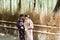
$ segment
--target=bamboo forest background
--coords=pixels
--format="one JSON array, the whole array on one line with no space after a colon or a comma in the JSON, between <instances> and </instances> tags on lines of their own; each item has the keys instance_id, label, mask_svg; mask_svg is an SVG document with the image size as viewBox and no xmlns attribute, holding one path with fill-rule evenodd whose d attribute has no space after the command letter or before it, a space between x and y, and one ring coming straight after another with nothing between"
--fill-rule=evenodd
<instances>
[{"instance_id":1,"label":"bamboo forest background","mask_svg":"<svg viewBox=\"0 0 60 40\"><path fill-rule=\"evenodd\" d=\"M19 14L23 13L22 14L26 14L26 13L30 15L30 18L33 20L34 23L36 23L36 24L56 25L57 26L57 23L56 22L57 20L56 20L58 16L55 15L55 13L57 13L57 12L53 12L54 9L54 10L57 4L57 2L58 0L0 0L0 20L7 20L7 21L17 21L18 16L19 17ZM59 10L58 13L60 13ZM56 14L59 15L59 14ZM56 16L56 17L55 16ZM55 18L55 19L54 19ZM51 23L52 23L52 24ZM55 24L54 24L55 23Z\"/></svg>"}]
</instances>

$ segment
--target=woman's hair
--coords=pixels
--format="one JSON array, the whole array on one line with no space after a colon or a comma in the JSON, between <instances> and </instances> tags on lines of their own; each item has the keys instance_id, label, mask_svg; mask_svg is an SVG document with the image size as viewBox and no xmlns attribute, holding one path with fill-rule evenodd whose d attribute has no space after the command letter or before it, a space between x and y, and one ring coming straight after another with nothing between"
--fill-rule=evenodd
<instances>
[{"instance_id":1,"label":"woman's hair","mask_svg":"<svg viewBox=\"0 0 60 40\"><path fill-rule=\"evenodd\" d=\"M27 14L25 14L25 17L29 17L29 15Z\"/></svg>"},{"instance_id":2,"label":"woman's hair","mask_svg":"<svg viewBox=\"0 0 60 40\"><path fill-rule=\"evenodd\" d=\"M20 13L20 17L23 17L25 15L21 14Z\"/></svg>"},{"instance_id":3,"label":"woman's hair","mask_svg":"<svg viewBox=\"0 0 60 40\"><path fill-rule=\"evenodd\" d=\"M25 17L28 17L27 13L26 15L25 13Z\"/></svg>"}]
</instances>

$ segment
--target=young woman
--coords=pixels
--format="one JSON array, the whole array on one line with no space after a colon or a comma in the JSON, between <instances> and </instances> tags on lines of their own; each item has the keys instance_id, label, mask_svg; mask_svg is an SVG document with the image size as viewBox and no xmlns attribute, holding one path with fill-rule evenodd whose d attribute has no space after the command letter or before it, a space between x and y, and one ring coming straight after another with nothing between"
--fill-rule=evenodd
<instances>
[{"instance_id":1,"label":"young woman","mask_svg":"<svg viewBox=\"0 0 60 40\"><path fill-rule=\"evenodd\" d=\"M24 24L26 33L26 40L33 40L33 29L32 31L33 27L33 23L31 19L30 20L29 15L25 15L25 20Z\"/></svg>"},{"instance_id":2,"label":"young woman","mask_svg":"<svg viewBox=\"0 0 60 40\"><path fill-rule=\"evenodd\" d=\"M22 13L18 19L17 24L17 26L19 30L19 34L20 40L25 40L25 32L24 21L24 15Z\"/></svg>"}]
</instances>

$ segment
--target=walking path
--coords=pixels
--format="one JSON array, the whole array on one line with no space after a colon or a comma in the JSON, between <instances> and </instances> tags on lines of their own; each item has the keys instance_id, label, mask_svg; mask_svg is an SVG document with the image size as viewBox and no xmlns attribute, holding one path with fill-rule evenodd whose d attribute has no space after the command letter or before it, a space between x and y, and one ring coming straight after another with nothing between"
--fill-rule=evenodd
<instances>
[{"instance_id":1,"label":"walking path","mask_svg":"<svg viewBox=\"0 0 60 40\"><path fill-rule=\"evenodd\" d=\"M7 35L0 33L0 40L18 40L18 38L11 35L5 34Z\"/></svg>"}]
</instances>

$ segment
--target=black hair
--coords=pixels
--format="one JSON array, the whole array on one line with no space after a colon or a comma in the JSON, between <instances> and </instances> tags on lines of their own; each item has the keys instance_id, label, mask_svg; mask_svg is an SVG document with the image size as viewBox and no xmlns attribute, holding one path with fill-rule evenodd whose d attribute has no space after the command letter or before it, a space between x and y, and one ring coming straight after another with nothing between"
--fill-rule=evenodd
<instances>
[{"instance_id":1,"label":"black hair","mask_svg":"<svg viewBox=\"0 0 60 40\"><path fill-rule=\"evenodd\" d=\"M23 17L25 15L21 14L20 13L20 17Z\"/></svg>"},{"instance_id":2,"label":"black hair","mask_svg":"<svg viewBox=\"0 0 60 40\"><path fill-rule=\"evenodd\" d=\"M27 13L26 15L25 13L25 17L28 17Z\"/></svg>"}]
</instances>

